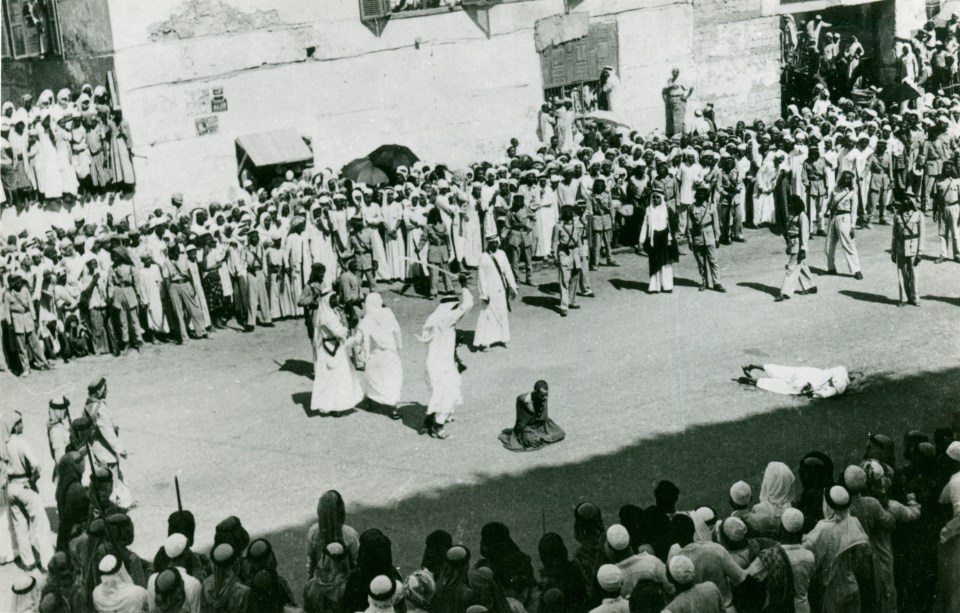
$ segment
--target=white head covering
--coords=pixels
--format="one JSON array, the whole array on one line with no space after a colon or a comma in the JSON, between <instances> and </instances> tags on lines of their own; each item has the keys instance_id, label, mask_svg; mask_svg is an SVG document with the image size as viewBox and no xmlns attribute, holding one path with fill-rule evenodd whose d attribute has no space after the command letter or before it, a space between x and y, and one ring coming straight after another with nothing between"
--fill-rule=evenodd
<instances>
[{"instance_id":1,"label":"white head covering","mask_svg":"<svg viewBox=\"0 0 960 613\"><path fill-rule=\"evenodd\" d=\"M109 611L113 613L141 613L144 609L147 598L147 591L133 583L132 579L121 562L111 555L107 555L101 561L99 568L101 575L101 583L93 590L93 602L97 611ZM114 568L118 569L114 572L110 573Z\"/></svg>"},{"instance_id":2,"label":"white head covering","mask_svg":"<svg viewBox=\"0 0 960 613\"><path fill-rule=\"evenodd\" d=\"M391 309L384 307L381 295L376 292L372 292L364 299L364 315L357 328L370 337L373 342L382 347L398 349L396 339L400 332L400 328L396 318Z\"/></svg>"},{"instance_id":3,"label":"white head covering","mask_svg":"<svg viewBox=\"0 0 960 613\"><path fill-rule=\"evenodd\" d=\"M792 490L795 478L789 467L781 462L770 462L766 468L761 485L759 500L782 510L790 506Z\"/></svg>"}]
</instances>

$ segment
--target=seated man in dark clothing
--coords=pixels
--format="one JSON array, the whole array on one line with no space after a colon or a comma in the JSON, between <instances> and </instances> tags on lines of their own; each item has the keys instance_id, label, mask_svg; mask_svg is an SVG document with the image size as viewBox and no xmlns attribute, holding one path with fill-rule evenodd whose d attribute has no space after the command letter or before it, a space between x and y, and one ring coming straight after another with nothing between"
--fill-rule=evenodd
<instances>
[{"instance_id":1,"label":"seated man in dark clothing","mask_svg":"<svg viewBox=\"0 0 960 613\"><path fill-rule=\"evenodd\" d=\"M504 430L499 438L506 449L513 451L529 451L538 449L546 445L562 441L565 437L564 431L548 417L548 385L546 381L541 380L536 382L533 392L522 394L516 398L516 420L513 428Z\"/></svg>"}]
</instances>

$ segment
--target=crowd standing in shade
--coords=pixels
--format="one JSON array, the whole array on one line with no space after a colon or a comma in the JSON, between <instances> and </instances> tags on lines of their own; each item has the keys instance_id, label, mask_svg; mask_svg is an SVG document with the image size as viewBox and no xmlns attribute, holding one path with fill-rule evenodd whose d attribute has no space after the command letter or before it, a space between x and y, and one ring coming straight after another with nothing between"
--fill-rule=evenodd
<instances>
[{"instance_id":1,"label":"crowd standing in shade","mask_svg":"<svg viewBox=\"0 0 960 613\"><path fill-rule=\"evenodd\" d=\"M837 467L828 455L815 450L792 462L770 461L758 485L739 480L730 485L728 505L707 507L670 480L657 481L650 507L627 502L614 517L590 501L577 505L566 531L542 534L534 558L517 545L509 525L493 520L479 531L479 545L455 541L450 532L438 528L426 536L420 567L401 570L395 563L390 535L372 526L353 527L340 493L331 489L319 497L316 521L305 534L305 588L296 594L278 570L278 559L269 540L249 535L238 516L229 516L213 528L211 547L194 548L197 525L190 510L170 513L166 537L154 554L135 538L134 524L119 502L114 473L98 460L106 438L99 429L90 438L88 413L68 423L65 441L58 430L62 399L51 402L50 447L58 468L52 475L40 474L38 453L25 441L19 412L3 412L3 484L0 511L0 564L18 563L5 600L14 612L358 613L383 611L441 613L645 613L780 613L953 612L960 606L960 411L932 436L916 430L905 433L901 456L889 435L871 434L861 462ZM51 534L37 491L54 486L59 532ZM90 384L91 402L105 412L105 381ZM540 382L517 402L545 402L547 387Z\"/></svg>"}]
</instances>

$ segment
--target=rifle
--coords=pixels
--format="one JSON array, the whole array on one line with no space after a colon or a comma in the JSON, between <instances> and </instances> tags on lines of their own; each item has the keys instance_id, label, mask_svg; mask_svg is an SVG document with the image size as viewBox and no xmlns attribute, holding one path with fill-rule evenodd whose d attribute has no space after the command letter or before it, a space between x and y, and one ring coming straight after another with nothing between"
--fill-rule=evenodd
<instances>
[{"instance_id":1,"label":"rifle","mask_svg":"<svg viewBox=\"0 0 960 613\"><path fill-rule=\"evenodd\" d=\"M177 500L178 512L182 513L183 511L181 496L180 488L179 483L178 476L175 475L175 487Z\"/></svg>"}]
</instances>

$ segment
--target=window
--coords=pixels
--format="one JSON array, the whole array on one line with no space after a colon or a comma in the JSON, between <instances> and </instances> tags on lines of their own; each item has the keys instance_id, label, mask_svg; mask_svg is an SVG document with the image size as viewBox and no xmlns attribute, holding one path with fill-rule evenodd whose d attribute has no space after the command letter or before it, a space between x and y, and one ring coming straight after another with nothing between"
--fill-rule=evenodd
<instances>
[{"instance_id":1,"label":"window","mask_svg":"<svg viewBox=\"0 0 960 613\"><path fill-rule=\"evenodd\" d=\"M525 0L387 0L389 4L389 14L396 18L416 17L447 13L462 10L488 9L498 4L527 1Z\"/></svg>"},{"instance_id":2,"label":"window","mask_svg":"<svg viewBox=\"0 0 960 613\"><path fill-rule=\"evenodd\" d=\"M603 66L611 65L619 73L618 23L615 21L590 23L588 36L545 49L541 54L541 66L544 94L546 101L557 97L572 98L576 112L586 112L595 108L599 100L600 82L600 73Z\"/></svg>"},{"instance_id":3,"label":"window","mask_svg":"<svg viewBox=\"0 0 960 613\"><path fill-rule=\"evenodd\" d=\"M4 41L3 50L4 57L10 56L17 59L61 54L60 36L57 12L56 0L3 0Z\"/></svg>"}]
</instances>

